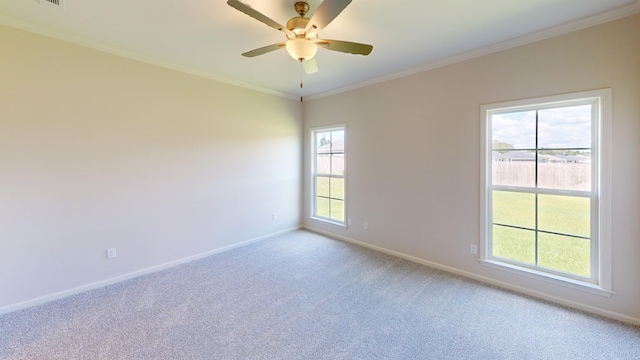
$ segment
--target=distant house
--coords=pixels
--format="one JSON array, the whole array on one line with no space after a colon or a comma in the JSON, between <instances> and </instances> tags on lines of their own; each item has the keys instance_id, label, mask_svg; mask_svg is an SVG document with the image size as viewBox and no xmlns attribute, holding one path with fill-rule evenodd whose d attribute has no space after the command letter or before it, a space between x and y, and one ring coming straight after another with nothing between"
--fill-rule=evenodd
<instances>
[{"instance_id":1,"label":"distant house","mask_svg":"<svg viewBox=\"0 0 640 360\"><path fill-rule=\"evenodd\" d=\"M589 156L581 155L569 155L565 156L559 156L567 163L589 163L591 162L591 158Z\"/></svg>"},{"instance_id":2,"label":"distant house","mask_svg":"<svg viewBox=\"0 0 640 360\"><path fill-rule=\"evenodd\" d=\"M504 162L527 161L535 161L535 154L531 152L523 151L506 151L502 152L498 151L493 151L492 154L493 161Z\"/></svg>"},{"instance_id":3,"label":"distant house","mask_svg":"<svg viewBox=\"0 0 640 360\"><path fill-rule=\"evenodd\" d=\"M527 151L518 150L514 151L492 151L492 157L493 161L502 162L518 162L535 161L536 159L535 153ZM577 155L554 155L538 154L538 163L590 163L591 159L590 156L581 154Z\"/></svg>"}]
</instances>

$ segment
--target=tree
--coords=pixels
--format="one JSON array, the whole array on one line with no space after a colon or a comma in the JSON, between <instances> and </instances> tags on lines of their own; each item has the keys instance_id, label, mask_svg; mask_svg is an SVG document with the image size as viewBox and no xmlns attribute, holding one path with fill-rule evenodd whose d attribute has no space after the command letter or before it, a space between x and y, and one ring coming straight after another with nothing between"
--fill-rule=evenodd
<instances>
[{"instance_id":1,"label":"tree","mask_svg":"<svg viewBox=\"0 0 640 360\"><path fill-rule=\"evenodd\" d=\"M514 146L511 144L505 142L497 141L499 140L494 140L493 143L493 149L514 149Z\"/></svg>"},{"instance_id":2,"label":"tree","mask_svg":"<svg viewBox=\"0 0 640 360\"><path fill-rule=\"evenodd\" d=\"M326 139L326 138L322 137L324 138L320 139L320 146L324 146L331 143L331 141Z\"/></svg>"}]
</instances>

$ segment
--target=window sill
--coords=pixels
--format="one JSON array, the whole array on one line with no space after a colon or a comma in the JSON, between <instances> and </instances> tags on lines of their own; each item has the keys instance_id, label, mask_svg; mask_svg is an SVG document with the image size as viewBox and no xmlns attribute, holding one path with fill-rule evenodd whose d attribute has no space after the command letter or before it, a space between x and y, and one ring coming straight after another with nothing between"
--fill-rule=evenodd
<instances>
[{"instance_id":1,"label":"window sill","mask_svg":"<svg viewBox=\"0 0 640 360\"><path fill-rule=\"evenodd\" d=\"M344 228L346 228L347 227L345 223L343 222L332 221L332 220L326 218L316 217L311 217L310 219L323 223L341 227Z\"/></svg>"},{"instance_id":2,"label":"window sill","mask_svg":"<svg viewBox=\"0 0 640 360\"><path fill-rule=\"evenodd\" d=\"M523 276L566 287L579 290L606 297L611 297L611 295L616 294L613 291L603 288L597 284L577 280L564 277L510 264L488 259L484 260L479 260L482 265L496 269Z\"/></svg>"}]
</instances>

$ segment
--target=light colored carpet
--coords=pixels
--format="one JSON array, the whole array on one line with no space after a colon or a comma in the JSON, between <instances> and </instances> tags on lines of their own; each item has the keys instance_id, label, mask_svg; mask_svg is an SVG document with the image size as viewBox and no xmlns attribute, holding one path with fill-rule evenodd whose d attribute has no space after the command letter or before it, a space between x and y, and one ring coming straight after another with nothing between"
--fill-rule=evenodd
<instances>
[{"instance_id":1,"label":"light colored carpet","mask_svg":"<svg viewBox=\"0 0 640 360\"><path fill-rule=\"evenodd\" d=\"M0 358L5 359L640 359L640 328L567 309L491 287L407 261L303 231L296 231L163 271L32 308L0 316Z\"/></svg>"}]
</instances>

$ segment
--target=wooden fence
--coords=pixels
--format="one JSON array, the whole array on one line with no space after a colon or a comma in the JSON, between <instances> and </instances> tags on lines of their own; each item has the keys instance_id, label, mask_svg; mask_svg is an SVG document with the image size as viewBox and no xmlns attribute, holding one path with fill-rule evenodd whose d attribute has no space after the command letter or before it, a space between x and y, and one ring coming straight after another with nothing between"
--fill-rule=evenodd
<instances>
[{"instance_id":1,"label":"wooden fence","mask_svg":"<svg viewBox=\"0 0 640 360\"><path fill-rule=\"evenodd\" d=\"M576 190L591 190L591 164L587 163L538 163L538 187L545 188ZM528 186L533 187L535 184L535 167L536 163L532 161L504 162L492 161L492 180L494 185L517 186Z\"/></svg>"}]
</instances>

